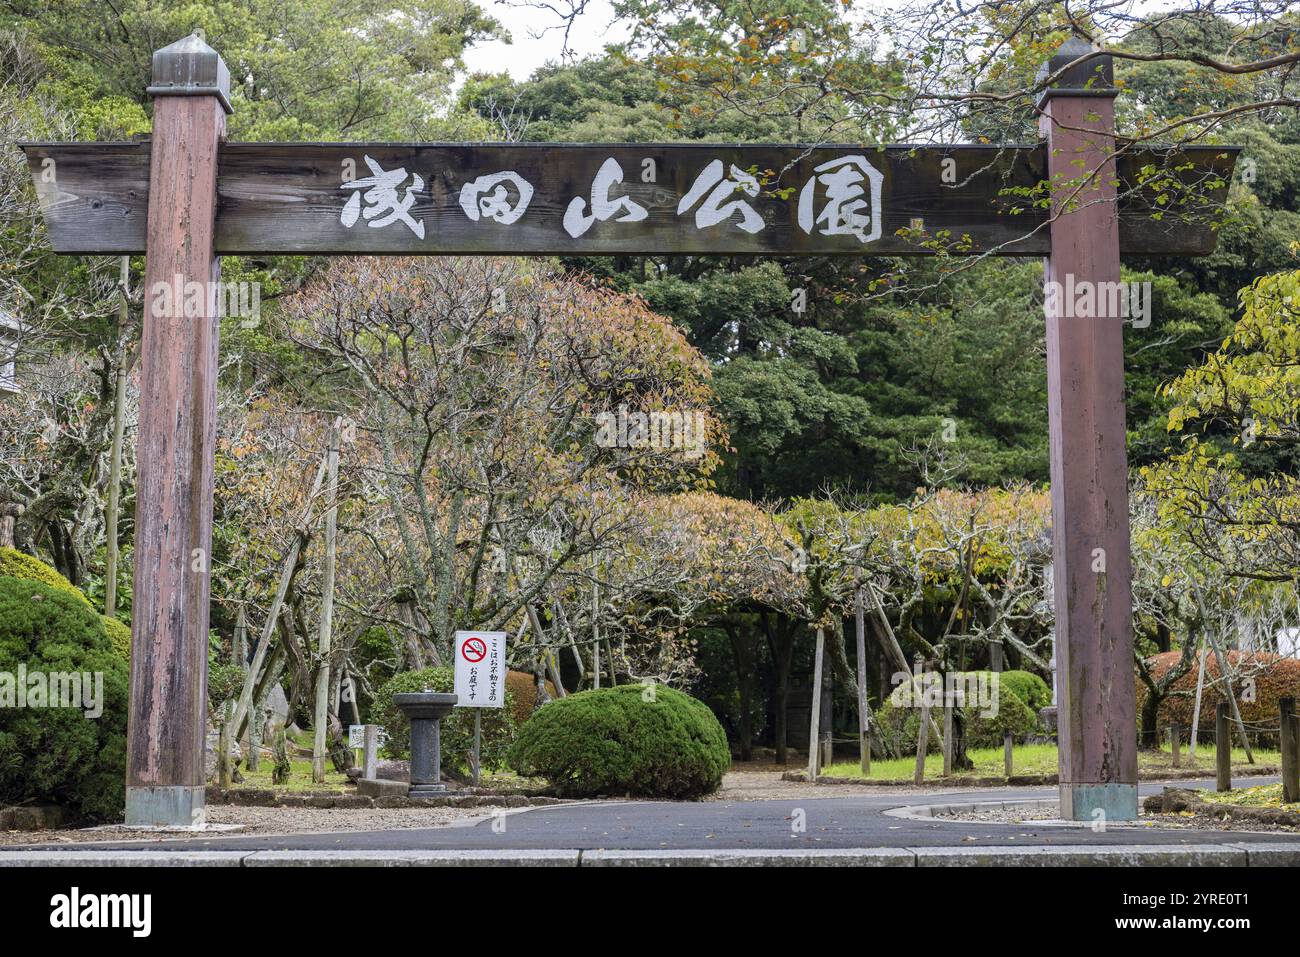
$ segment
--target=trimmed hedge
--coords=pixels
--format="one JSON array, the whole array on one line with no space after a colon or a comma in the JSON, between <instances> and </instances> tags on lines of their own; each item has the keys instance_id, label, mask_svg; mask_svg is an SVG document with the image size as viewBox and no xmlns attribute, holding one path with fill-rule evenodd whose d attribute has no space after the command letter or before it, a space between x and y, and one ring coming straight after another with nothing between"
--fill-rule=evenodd
<instances>
[{"instance_id":1,"label":"trimmed hedge","mask_svg":"<svg viewBox=\"0 0 1300 957\"><path fill-rule=\"evenodd\" d=\"M92 607L89 601L82 592L55 569L39 559L10 547L0 547L0 575L8 576L27 581L37 581L62 591L73 597L88 608Z\"/></svg>"},{"instance_id":2,"label":"trimmed hedge","mask_svg":"<svg viewBox=\"0 0 1300 957\"><path fill-rule=\"evenodd\" d=\"M535 676L530 673L511 669L507 672L506 683L508 697L511 701L516 725L521 725L531 717L534 711L537 696ZM556 688L550 680L546 680L545 686L550 697L556 697Z\"/></svg>"},{"instance_id":3,"label":"trimmed hedge","mask_svg":"<svg viewBox=\"0 0 1300 957\"><path fill-rule=\"evenodd\" d=\"M58 571L39 559L10 547L0 547L0 575L6 575L22 580L37 581L65 592L90 608L94 607L81 590L74 586ZM129 625L115 618L101 615L100 620L111 642L113 650L126 662L130 661L131 630Z\"/></svg>"},{"instance_id":4,"label":"trimmed hedge","mask_svg":"<svg viewBox=\"0 0 1300 957\"><path fill-rule=\"evenodd\" d=\"M397 673L376 691L370 710L370 722L383 726L388 735L385 751L391 758L409 760L410 742L410 722L393 704L393 695L406 692L418 692L427 689L448 694L454 691L454 671L447 667ZM481 708L481 759L484 769L498 769L505 766L506 753L516 730L514 694L507 683L504 708ZM469 773L469 755L473 744L474 708L455 708L441 723L442 769L464 775Z\"/></svg>"},{"instance_id":5,"label":"trimmed hedge","mask_svg":"<svg viewBox=\"0 0 1300 957\"><path fill-rule=\"evenodd\" d=\"M1244 722L1276 728L1279 714L1279 699L1288 696L1300 698L1300 660L1263 652L1253 653L1230 651L1226 653L1231 670L1242 673L1233 688ZM1164 728L1176 720L1185 731L1191 727L1198 667L1195 663L1192 668L1173 684L1172 693L1161 702L1158 713L1159 727ZM1222 700L1218 663L1215 655L1207 654L1199 727L1214 728L1217 704ZM1159 679L1177 663L1181 652L1167 652L1147 659L1154 675ZM1136 684L1139 721L1148 692L1146 685L1139 680ZM1253 701L1244 700L1244 677L1253 680Z\"/></svg>"},{"instance_id":6,"label":"trimmed hedge","mask_svg":"<svg viewBox=\"0 0 1300 957\"><path fill-rule=\"evenodd\" d=\"M717 789L731 758L724 730L707 705L685 694L664 686L626 685L580 692L545 704L521 729L509 753L509 765L521 775L545 777L560 793L571 797L610 794L673 798L699 798Z\"/></svg>"},{"instance_id":7,"label":"trimmed hedge","mask_svg":"<svg viewBox=\"0 0 1300 957\"><path fill-rule=\"evenodd\" d=\"M1050 704L1051 694L1046 682L1037 675L1019 669L1000 672L997 715L985 717L982 707L969 706L962 709L966 722L966 745L967 749L1000 747L1008 730L1018 742L1039 729L1038 710ZM919 723L919 708L896 707L887 699L874 716L883 739L882 743L888 753L901 756L915 753ZM961 676L968 681L985 675L985 687L992 689L992 672L968 672ZM940 753L943 743L932 733L927 742L927 753ZM932 712L939 721L940 709L934 708Z\"/></svg>"},{"instance_id":8,"label":"trimmed hedge","mask_svg":"<svg viewBox=\"0 0 1300 957\"><path fill-rule=\"evenodd\" d=\"M999 705L996 715L986 717L980 708L964 708L966 720L966 747L970 749L977 748L996 748L1002 746L1006 732L1011 732L1015 741L1020 741L1038 729L1037 710L1030 707L1005 683L999 698Z\"/></svg>"},{"instance_id":9,"label":"trimmed hedge","mask_svg":"<svg viewBox=\"0 0 1300 957\"><path fill-rule=\"evenodd\" d=\"M1020 670L1009 670L1001 672L1000 682L1001 688L1012 692L1034 712L1051 704L1051 689L1045 680L1038 675L1031 672Z\"/></svg>"},{"instance_id":10,"label":"trimmed hedge","mask_svg":"<svg viewBox=\"0 0 1300 957\"><path fill-rule=\"evenodd\" d=\"M102 615L100 617L113 649L123 660L129 663L131 647L131 627L118 619Z\"/></svg>"},{"instance_id":11,"label":"trimmed hedge","mask_svg":"<svg viewBox=\"0 0 1300 957\"><path fill-rule=\"evenodd\" d=\"M79 708L0 707L0 803L56 803L89 820L119 820L124 804L127 700L129 691L127 665L114 651L100 616L65 588L9 576L0 576L0 672L16 677L21 664L29 675L35 672L102 673L102 715L92 720Z\"/></svg>"}]
</instances>

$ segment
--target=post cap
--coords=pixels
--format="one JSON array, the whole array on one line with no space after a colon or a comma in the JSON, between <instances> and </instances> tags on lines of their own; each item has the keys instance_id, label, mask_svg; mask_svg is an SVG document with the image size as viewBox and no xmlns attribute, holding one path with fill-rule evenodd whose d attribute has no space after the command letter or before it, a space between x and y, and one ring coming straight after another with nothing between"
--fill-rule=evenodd
<instances>
[{"instance_id":1,"label":"post cap","mask_svg":"<svg viewBox=\"0 0 1300 957\"><path fill-rule=\"evenodd\" d=\"M1067 40L1047 62L1041 66L1036 76L1036 84L1059 71L1065 70L1052 85L1040 94L1039 106L1046 100L1056 96L1087 97L1113 97L1118 94L1114 86L1113 58L1108 54L1095 56L1069 69L1069 64L1099 49L1081 37L1075 36Z\"/></svg>"},{"instance_id":2,"label":"post cap","mask_svg":"<svg viewBox=\"0 0 1300 957\"><path fill-rule=\"evenodd\" d=\"M152 82L146 91L152 96L183 95L204 95L217 97L227 115L233 112L229 99L230 77L228 68L218 53L208 45L200 34L196 32L154 52L152 60Z\"/></svg>"}]
</instances>

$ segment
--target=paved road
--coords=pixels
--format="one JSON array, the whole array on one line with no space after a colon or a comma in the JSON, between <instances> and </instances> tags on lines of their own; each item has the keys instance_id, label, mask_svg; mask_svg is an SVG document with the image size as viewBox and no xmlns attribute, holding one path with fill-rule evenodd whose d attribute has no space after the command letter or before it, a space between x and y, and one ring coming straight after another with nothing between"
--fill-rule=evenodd
<instances>
[{"instance_id":1,"label":"paved road","mask_svg":"<svg viewBox=\"0 0 1300 957\"><path fill-rule=\"evenodd\" d=\"M978 802L1056 797L1056 787L984 789L905 796L872 790L850 797L695 803L638 802L561 805L510 812L501 820L485 819L472 826L299 834L278 836L254 834L139 842L43 845L49 849L287 850L506 849L796 849L889 847L995 846L1008 847L1116 844L1166 845L1295 841L1297 835L1113 826L1101 834L1089 828L1033 824L1001 825L886 817L885 810L909 804ZM792 826L798 808L804 812L806 827L801 833ZM1163 785L1155 782L1140 784L1141 794L1158 792ZM1213 781L1179 782L1179 786L1204 787ZM1272 783L1277 778L1259 778L1251 783Z\"/></svg>"}]
</instances>

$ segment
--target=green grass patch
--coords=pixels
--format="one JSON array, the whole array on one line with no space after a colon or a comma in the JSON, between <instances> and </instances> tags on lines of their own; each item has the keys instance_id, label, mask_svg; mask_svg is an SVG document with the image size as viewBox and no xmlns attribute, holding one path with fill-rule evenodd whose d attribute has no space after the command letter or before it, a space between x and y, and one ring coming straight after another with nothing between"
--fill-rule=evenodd
<instances>
[{"instance_id":1,"label":"green grass patch","mask_svg":"<svg viewBox=\"0 0 1300 957\"><path fill-rule=\"evenodd\" d=\"M1052 745L1026 745L1013 748L1013 769L1015 774L1055 773L1057 766L1057 748ZM968 755L975 765L974 769L956 772L964 776L1001 776L1004 769L1002 748L970 749ZM912 780L915 769L915 756L901 759L873 760L868 780ZM822 773L828 776L862 778L861 768L857 762L838 762L824 769ZM940 754L931 754L926 756L925 775L927 779L942 777L943 760Z\"/></svg>"},{"instance_id":2,"label":"green grass patch","mask_svg":"<svg viewBox=\"0 0 1300 957\"><path fill-rule=\"evenodd\" d=\"M1054 774L1058 771L1058 751L1055 745L1038 744L1013 747L1013 775ZM954 776L999 777L1004 775L1004 752L1002 748L970 749L968 755L974 764L974 769L953 772ZM891 781L909 781L913 779L915 768L915 756L901 759L873 760L868 780ZM1202 747L1198 751L1194 765L1185 747L1180 754L1180 769L1196 768L1214 774L1215 760L1213 748ZM1172 754L1168 751L1139 751L1139 769L1148 771L1172 769ZM857 761L839 761L822 770L822 774L830 777L863 778L860 767ZM943 759L938 753L926 756L925 775L926 780L942 778ZM1279 752L1255 749L1255 766L1280 764ZM1249 767L1244 750L1233 749L1233 765L1235 769Z\"/></svg>"},{"instance_id":3,"label":"green grass patch","mask_svg":"<svg viewBox=\"0 0 1300 957\"><path fill-rule=\"evenodd\" d=\"M274 759L264 754L256 772L249 771L242 763L239 770L244 779L243 783L232 785L232 789L268 789L283 793L334 792L345 793L355 793L354 787L348 784L346 776L334 771L332 762L326 761L325 784L317 784L311 780L311 758L291 757L291 769L289 781L281 786L272 784L271 777L274 766ZM545 786L546 782L540 779L523 777L510 770L503 769L495 772L484 772L480 782L480 786L508 793L534 790Z\"/></svg>"},{"instance_id":4,"label":"green grass patch","mask_svg":"<svg viewBox=\"0 0 1300 957\"><path fill-rule=\"evenodd\" d=\"M1194 768L1204 770L1213 776L1216 766L1216 758L1213 744L1200 744L1194 762L1190 759L1187 747L1183 746L1180 751L1179 770ZM1172 754L1167 746L1159 750L1151 751L1139 751L1139 767L1148 770L1158 770L1173 769ZM1253 752L1256 766L1279 766L1281 758L1278 751L1255 748ZM1250 768L1245 749L1233 748L1231 762L1234 769Z\"/></svg>"},{"instance_id":5,"label":"green grass patch","mask_svg":"<svg viewBox=\"0 0 1300 957\"><path fill-rule=\"evenodd\" d=\"M244 779L243 783L231 787L236 788L261 788L292 793L324 791L341 792L348 789L346 776L334 771L332 763L326 758L325 784L317 784L312 779L312 761L308 758L294 757L290 759L291 768L289 780L285 784L273 785L271 779L274 766L274 759L264 754L259 761L258 771L250 771L241 764L240 772Z\"/></svg>"}]
</instances>

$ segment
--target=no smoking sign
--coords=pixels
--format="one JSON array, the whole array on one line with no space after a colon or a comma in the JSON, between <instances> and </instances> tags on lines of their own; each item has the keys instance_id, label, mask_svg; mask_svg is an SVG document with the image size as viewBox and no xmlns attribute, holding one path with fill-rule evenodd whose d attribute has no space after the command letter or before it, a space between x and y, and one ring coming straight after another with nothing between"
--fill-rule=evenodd
<instances>
[{"instance_id":1,"label":"no smoking sign","mask_svg":"<svg viewBox=\"0 0 1300 957\"><path fill-rule=\"evenodd\" d=\"M457 707L504 707L506 664L506 632L476 632L458 631L454 637L455 659L455 692L457 696Z\"/></svg>"}]
</instances>

